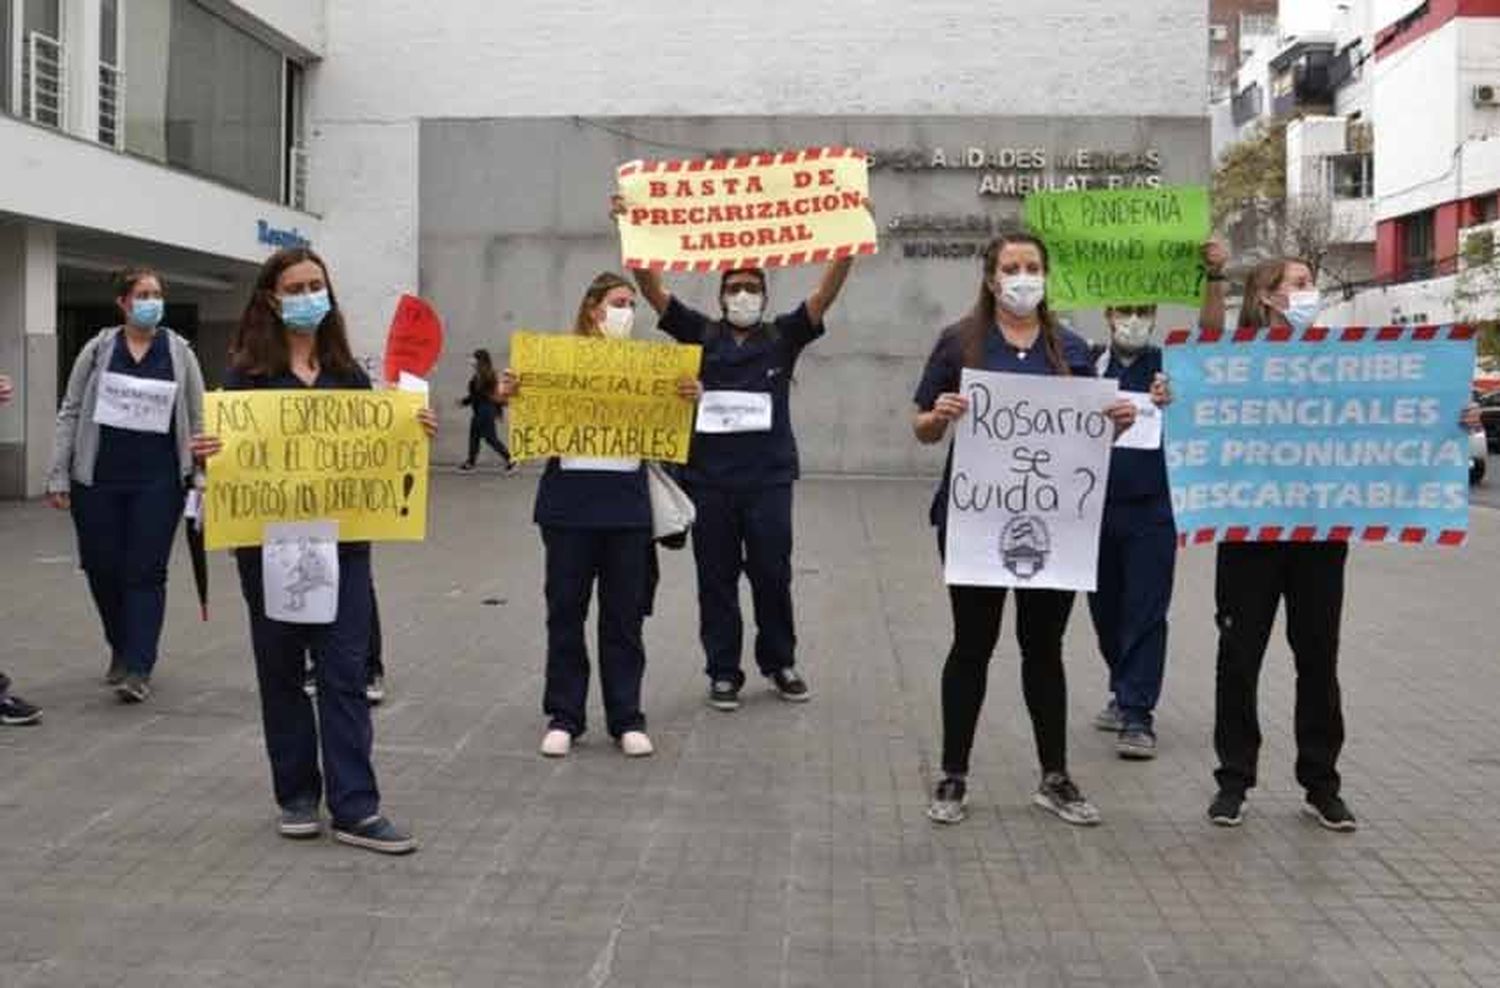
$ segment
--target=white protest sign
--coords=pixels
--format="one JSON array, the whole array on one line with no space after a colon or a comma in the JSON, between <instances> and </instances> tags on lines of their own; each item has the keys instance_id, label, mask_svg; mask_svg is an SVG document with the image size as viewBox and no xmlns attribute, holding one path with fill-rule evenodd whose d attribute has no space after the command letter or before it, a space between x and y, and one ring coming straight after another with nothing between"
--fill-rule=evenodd
<instances>
[{"instance_id":1,"label":"white protest sign","mask_svg":"<svg viewBox=\"0 0 1500 988\"><path fill-rule=\"evenodd\" d=\"M969 410L957 421L947 507L945 581L951 585L1039 588L1094 591L1100 531L1114 429L1104 410L1117 398L1116 382L1096 379L1010 374L964 369L959 390L969 399Z\"/></svg>"},{"instance_id":2,"label":"white protest sign","mask_svg":"<svg viewBox=\"0 0 1500 988\"><path fill-rule=\"evenodd\" d=\"M96 396L94 419L95 424L133 431L164 434L170 431L177 387L176 381L141 378L119 373L106 371L100 375Z\"/></svg>"},{"instance_id":3,"label":"white protest sign","mask_svg":"<svg viewBox=\"0 0 1500 988\"><path fill-rule=\"evenodd\" d=\"M263 588L266 617L272 620L301 624L329 624L337 617L339 574L337 520L266 524L262 546Z\"/></svg>"},{"instance_id":4,"label":"white protest sign","mask_svg":"<svg viewBox=\"0 0 1500 988\"><path fill-rule=\"evenodd\" d=\"M772 426L772 398L769 393L734 391L708 391L703 394L698 407L697 432L708 434L718 434L771 431Z\"/></svg>"},{"instance_id":5,"label":"white protest sign","mask_svg":"<svg viewBox=\"0 0 1500 988\"><path fill-rule=\"evenodd\" d=\"M581 471L623 473L634 473L640 469L641 460L625 458L591 457L560 457L559 462L560 469L567 471Z\"/></svg>"},{"instance_id":6,"label":"white protest sign","mask_svg":"<svg viewBox=\"0 0 1500 988\"><path fill-rule=\"evenodd\" d=\"M1118 397L1129 401L1136 406L1136 418L1131 427L1121 434L1114 443L1115 447L1144 450L1156 450L1162 447L1162 427L1163 417L1160 410L1154 403L1148 393L1120 391Z\"/></svg>"},{"instance_id":7,"label":"white protest sign","mask_svg":"<svg viewBox=\"0 0 1500 988\"><path fill-rule=\"evenodd\" d=\"M400 371L397 383L397 389L406 392L421 394L424 399L424 407L430 406L430 385L427 380L405 371Z\"/></svg>"}]
</instances>

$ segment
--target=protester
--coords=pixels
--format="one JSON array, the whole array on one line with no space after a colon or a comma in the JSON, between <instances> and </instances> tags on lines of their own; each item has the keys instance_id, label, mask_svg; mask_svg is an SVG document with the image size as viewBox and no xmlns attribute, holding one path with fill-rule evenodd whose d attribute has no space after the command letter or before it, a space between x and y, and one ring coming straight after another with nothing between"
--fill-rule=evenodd
<instances>
[{"instance_id":1,"label":"protester","mask_svg":"<svg viewBox=\"0 0 1500 988\"><path fill-rule=\"evenodd\" d=\"M825 334L824 317L836 300L853 263L848 257L829 262L815 291L793 311L767 319L768 283L764 270L746 267L722 272L719 289L720 319L695 311L666 289L658 272L644 268L633 272L644 298L660 316L658 328L680 342L703 346L702 378L705 404L713 402L718 392L734 392L737 400L756 399L758 414L741 418L730 432L704 432L702 415L682 479L696 509L693 543L697 571L701 642L705 651L710 705L721 710L737 710L745 678L742 668L743 628L738 590L742 573L749 577L757 631L754 651L757 665L782 699L799 703L811 698L811 688L796 666L796 637L792 593L793 483L799 476L798 452L790 415L790 390L796 362L805 347Z\"/></svg>"},{"instance_id":2,"label":"protester","mask_svg":"<svg viewBox=\"0 0 1500 988\"><path fill-rule=\"evenodd\" d=\"M1165 666L1169 610L1177 546L1164 452L1160 446L1154 449L1114 448L1111 458L1101 530L1096 591L1089 596L1089 606L1102 654L1108 667L1111 700L1095 720L1096 727L1117 733L1116 751L1122 758L1144 760L1156 757L1154 712L1161 693ZM1112 306L1105 311L1110 331L1109 343L1094 355L1098 376L1118 380L1122 392L1153 393L1166 400L1161 350L1150 343L1156 316L1155 306Z\"/></svg>"},{"instance_id":3,"label":"protester","mask_svg":"<svg viewBox=\"0 0 1500 988\"><path fill-rule=\"evenodd\" d=\"M646 659L641 631L649 602L652 519L645 466L638 460L605 460L562 457L549 460L539 482L534 513L545 547L547 622L547 656L543 708L549 722L539 750L546 757L566 757L574 740L585 733L589 670L585 625L591 593L597 586L599 671L608 733L627 757L649 756L654 750L641 709L641 687ZM627 338L631 333L636 303L635 289L621 276L605 271L592 280L579 305L572 331L581 337ZM497 400L508 403L526 384L521 376L507 368L495 389ZM683 380L678 393L687 401L697 396L697 381Z\"/></svg>"},{"instance_id":4,"label":"protester","mask_svg":"<svg viewBox=\"0 0 1500 988\"><path fill-rule=\"evenodd\" d=\"M264 598L261 548L237 548L235 556L249 616L267 748L280 815L278 831L287 838L312 838L321 834L320 804L326 795L335 840L390 855L408 853L418 846L410 833L383 817L371 756L373 728L365 691L374 599L368 542L339 542L337 614L330 624L296 624L269 619ZM242 316L225 385L227 389L368 389L372 385L351 354L344 321L326 266L318 255L304 247L279 250L263 264L253 294ZM303 690L303 660L310 651L317 683L316 712ZM416 413L429 437L436 433L435 419L428 408ZM211 456L220 449L217 437L205 437L205 452Z\"/></svg>"},{"instance_id":5,"label":"protester","mask_svg":"<svg viewBox=\"0 0 1500 988\"><path fill-rule=\"evenodd\" d=\"M915 394L914 434L921 443L938 443L968 410L968 399L958 391L963 368L1026 374L1093 377L1094 369L1085 340L1059 325L1045 302L1046 250L1041 241L1024 234L1003 234L986 248L978 300L969 314L940 333ZM1015 592L1023 690L1032 725L1043 777L1032 801L1071 824L1098 824L1100 815L1069 776L1066 761L1066 691L1061 643L1075 595L1071 591L1028 589ZM937 823L956 823L964 819L971 748L986 689L988 665L999 635L1006 588L949 585L955 636L942 673L943 750L941 772L927 815ZM947 504L953 455L951 444L946 468L930 509L931 522L937 527L940 553L946 543ZM1120 399L1106 409L1117 430L1128 428L1136 416L1133 404Z\"/></svg>"},{"instance_id":6,"label":"protester","mask_svg":"<svg viewBox=\"0 0 1500 988\"><path fill-rule=\"evenodd\" d=\"M0 726L21 726L39 723L42 718L42 710L9 692L10 677L0 672ZM8 404L13 396L13 385L10 378L4 374L0 374L0 406Z\"/></svg>"},{"instance_id":7,"label":"protester","mask_svg":"<svg viewBox=\"0 0 1500 988\"><path fill-rule=\"evenodd\" d=\"M148 268L131 268L115 276L115 297L125 325L103 329L84 345L74 364L56 422L54 453L46 484L48 502L57 509L72 509L80 557L111 654L106 680L125 702L139 703L149 699L165 612L167 568L172 543L195 470L193 437L202 431L202 372L188 341L162 325L165 288L159 275ZM154 413L141 411L145 401L120 397L125 390L155 394Z\"/></svg>"},{"instance_id":8,"label":"protester","mask_svg":"<svg viewBox=\"0 0 1500 988\"><path fill-rule=\"evenodd\" d=\"M1357 820L1341 796L1341 777L1335 765L1345 739L1337 661L1348 547L1346 542L1220 542L1217 552L1215 594L1219 632L1214 739L1219 765L1215 773L1218 789L1207 813L1214 824L1233 827L1241 824L1248 790L1255 786L1261 737L1257 707L1257 688L1262 663L1280 601L1286 600L1287 636L1296 669L1295 715L1296 778L1306 791L1305 811L1327 829L1347 832L1357 829ZM1247 277L1238 325L1241 329L1288 328L1300 332L1316 324L1322 304L1311 262L1289 257L1262 262ZM1225 323L1225 251L1218 243L1204 246L1209 282L1199 321L1205 329L1222 330ZM1464 425L1477 425L1477 408L1465 411Z\"/></svg>"},{"instance_id":9,"label":"protester","mask_svg":"<svg viewBox=\"0 0 1500 988\"><path fill-rule=\"evenodd\" d=\"M481 348L474 351L470 361L471 373L466 395L459 403L471 409L468 452L467 458L460 466L460 470L473 471L482 441L499 454L508 473L515 466L508 449L499 437L497 430L498 419L503 413L503 406L495 401L497 378L488 349Z\"/></svg>"}]
</instances>

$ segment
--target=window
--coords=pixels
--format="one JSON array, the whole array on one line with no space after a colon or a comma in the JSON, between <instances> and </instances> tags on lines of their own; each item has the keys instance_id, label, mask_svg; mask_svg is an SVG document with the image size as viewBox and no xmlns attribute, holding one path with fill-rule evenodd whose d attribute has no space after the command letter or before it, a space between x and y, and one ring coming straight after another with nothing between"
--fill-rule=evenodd
<instances>
[{"instance_id":1,"label":"window","mask_svg":"<svg viewBox=\"0 0 1500 988\"><path fill-rule=\"evenodd\" d=\"M120 64L120 47L121 21L120 0L101 0L100 8L99 71L99 107L98 140L112 147L119 148L123 137L121 125L123 107L124 79Z\"/></svg>"},{"instance_id":2,"label":"window","mask_svg":"<svg viewBox=\"0 0 1500 988\"><path fill-rule=\"evenodd\" d=\"M1490 223L1500 218L1500 203L1497 203L1497 198L1494 194L1474 198L1471 202L1472 223L1476 225Z\"/></svg>"},{"instance_id":3,"label":"window","mask_svg":"<svg viewBox=\"0 0 1500 988\"><path fill-rule=\"evenodd\" d=\"M128 5L130 28L125 34L124 149L225 183L268 200L283 199L285 139L283 131L285 59L279 52L190 0L132 0Z\"/></svg>"},{"instance_id":4,"label":"window","mask_svg":"<svg viewBox=\"0 0 1500 988\"><path fill-rule=\"evenodd\" d=\"M23 0L21 45L18 53L21 63L22 95L22 115L35 122L58 127L63 125L65 117L65 52L62 42L62 14L59 0Z\"/></svg>"},{"instance_id":5,"label":"window","mask_svg":"<svg viewBox=\"0 0 1500 988\"><path fill-rule=\"evenodd\" d=\"M1334 199L1365 199L1373 196L1373 155L1366 153L1361 153L1330 156L1327 160L1329 180L1329 194Z\"/></svg>"},{"instance_id":6,"label":"window","mask_svg":"<svg viewBox=\"0 0 1500 988\"><path fill-rule=\"evenodd\" d=\"M1434 214L1431 209L1403 217L1400 221L1400 239L1402 247L1402 271L1408 278L1419 279L1431 277L1435 270Z\"/></svg>"},{"instance_id":7,"label":"window","mask_svg":"<svg viewBox=\"0 0 1500 988\"><path fill-rule=\"evenodd\" d=\"M13 113L11 94L11 77L15 47L11 38L13 14L12 0L0 0L0 113Z\"/></svg>"},{"instance_id":8,"label":"window","mask_svg":"<svg viewBox=\"0 0 1500 988\"><path fill-rule=\"evenodd\" d=\"M1239 22L1241 43L1246 44L1249 39L1254 37L1273 36L1277 35L1277 17L1275 13L1241 13Z\"/></svg>"},{"instance_id":9,"label":"window","mask_svg":"<svg viewBox=\"0 0 1500 988\"><path fill-rule=\"evenodd\" d=\"M1227 25L1221 24L1211 24L1209 30L1210 41L1214 43L1221 43L1229 40L1229 30Z\"/></svg>"}]
</instances>

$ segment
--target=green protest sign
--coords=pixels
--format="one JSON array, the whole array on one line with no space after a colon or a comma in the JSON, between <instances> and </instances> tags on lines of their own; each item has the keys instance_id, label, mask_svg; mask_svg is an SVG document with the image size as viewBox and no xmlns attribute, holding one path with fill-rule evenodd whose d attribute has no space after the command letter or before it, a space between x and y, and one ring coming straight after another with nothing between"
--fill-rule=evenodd
<instances>
[{"instance_id":1,"label":"green protest sign","mask_svg":"<svg viewBox=\"0 0 1500 988\"><path fill-rule=\"evenodd\" d=\"M1210 215L1207 189L1200 185L1145 189L1033 193L1025 199L1024 214L1027 227L1047 245L1049 256L1047 299L1057 309L1103 307L1111 304L1200 303L1204 285L1200 250L1210 231Z\"/></svg>"}]
</instances>

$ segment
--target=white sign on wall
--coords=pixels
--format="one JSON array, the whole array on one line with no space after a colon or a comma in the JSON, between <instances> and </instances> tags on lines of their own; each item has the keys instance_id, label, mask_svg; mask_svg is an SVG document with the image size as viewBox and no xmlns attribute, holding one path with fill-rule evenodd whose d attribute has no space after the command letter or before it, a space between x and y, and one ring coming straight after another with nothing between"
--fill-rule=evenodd
<instances>
[{"instance_id":1,"label":"white sign on wall","mask_svg":"<svg viewBox=\"0 0 1500 988\"><path fill-rule=\"evenodd\" d=\"M969 411L957 422L947 505L945 581L952 585L1088 590L1095 590L1099 538L1114 428L1104 410L1117 398L1116 381L1094 379L1010 374L964 369L960 392L969 399Z\"/></svg>"}]
</instances>

